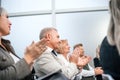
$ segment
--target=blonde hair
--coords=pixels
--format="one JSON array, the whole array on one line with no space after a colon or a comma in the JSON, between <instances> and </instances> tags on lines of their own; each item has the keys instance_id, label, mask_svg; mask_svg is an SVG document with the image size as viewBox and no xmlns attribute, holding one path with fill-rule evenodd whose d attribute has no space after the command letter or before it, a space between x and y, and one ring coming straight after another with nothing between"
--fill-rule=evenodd
<instances>
[{"instance_id":1,"label":"blonde hair","mask_svg":"<svg viewBox=\"0 0 120 80\"><path fill-rule=\"evenodd\" d=\"M58 53L63 54L64 52L64 47L67 42L68 44L68 40L64 39L65 40L61 40L57 49L56 50Z\"/></svg>"}]
</instances>

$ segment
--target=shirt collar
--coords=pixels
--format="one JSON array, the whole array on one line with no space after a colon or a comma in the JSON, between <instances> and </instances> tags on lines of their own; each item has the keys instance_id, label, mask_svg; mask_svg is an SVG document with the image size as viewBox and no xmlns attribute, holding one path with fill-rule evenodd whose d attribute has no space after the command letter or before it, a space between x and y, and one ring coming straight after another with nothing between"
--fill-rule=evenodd
<instances>
[{"instance_id":1,"label":"shirt collar","mask_svg":"<svg viewBox=\"0 0 120 80\"><path fill-rule=\"evenodd\" d=\"M53 49L47 46L47 50L50 52L52 52Z\"/></svg>"}]
</instances>

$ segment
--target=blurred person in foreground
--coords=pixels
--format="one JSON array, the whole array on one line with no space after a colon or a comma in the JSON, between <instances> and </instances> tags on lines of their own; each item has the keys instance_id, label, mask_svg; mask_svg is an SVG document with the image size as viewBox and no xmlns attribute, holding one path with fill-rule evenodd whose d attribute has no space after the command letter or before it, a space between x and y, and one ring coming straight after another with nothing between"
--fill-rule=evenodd
<instances>
[{"instance_id":1,"label":"blurred person in foreground","mask_svg":"<svg viewBox=\"0 0 120 80\"><path fill-rule=\"evenodd\" d=\"M111 76L116 80L120 80L120 0L110 0L109 3L109 9L111 14L110 15L110 21L109 25L110 24L108 28L108 32L107 35L103 40L101 44L100 52L100 56L101 64L105 74L109 74Z\"/></svg>"}]
</instances>

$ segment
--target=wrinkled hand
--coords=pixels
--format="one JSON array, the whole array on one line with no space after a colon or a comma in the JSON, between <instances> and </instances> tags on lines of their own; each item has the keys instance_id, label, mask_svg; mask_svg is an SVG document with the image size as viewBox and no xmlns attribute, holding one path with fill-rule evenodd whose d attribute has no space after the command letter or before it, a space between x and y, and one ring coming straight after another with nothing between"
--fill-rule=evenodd
<instances>
[{"instance_id":1,"label":"wrinkled hand","mask_svg":"<svg viewBox=\"0 0 120 80\"><path fill-rule=\"evenodd\" d=\"M32 44L26 48L25 55L24 53L24 58L28 64L30 64L37 58L47 49L46 46L47 40L45 39L43 39L39 41L35 43L36 42L32 42Z\"/></svg>"},{"instance_id":2,"label":"wrinkled hand","mask_svg":"<svg viewBox=\"0 0 120 80\"><path fill-rule=\"evenodd\" d=\"M71 54L69 59L71 63L72 62L75 63L77 66L79 55L79 51L76 47L76 50L75 48L72 54Z\"/></svg>"},{"instance_id":3,"label":"wrinkled hand","mask_svg":"<svg viewBox=\"0 0 120 80\"><path fill-rule=\"evenodd\" d=\"M78 56L74 55L76 54L71 54L69 58L69 61L74 63L77 64L78 62Z\"/></svg>"},{"instance_id":4,"label":"wrinkled hand","mask_svg":"<svg viewBox=\"0 0 120 80\"><path fill-rule=\"evenodd\" d=\"M84 57L79 57L78 62L77 64L79 68L81 68L85 66L87 64L88 64L91 59L89 56L82 56Z\"/></svg>"}]
</instances>

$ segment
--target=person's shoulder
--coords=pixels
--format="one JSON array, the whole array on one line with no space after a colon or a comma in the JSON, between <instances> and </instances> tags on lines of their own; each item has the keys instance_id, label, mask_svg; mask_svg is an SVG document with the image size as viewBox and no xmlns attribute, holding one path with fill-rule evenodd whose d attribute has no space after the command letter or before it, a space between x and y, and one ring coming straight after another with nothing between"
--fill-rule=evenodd
<instances>
[{"instance_id":1,"label":"person's shoulder","mask_svg":"<svg viewBox=\"0 0 120 80\"><path fill-rule=\"evenodd\" d=\"M108 47L112 46L108 43L107 37L105 36L101 44L101 48Z\"/></svg>"},{"instance_id":2,"label":"person's shoulder","mask_svg":"<svg viewBox=\"0 0 120 80\"><path fill-rule=\"evenodd\" d=\"M108 39L106 35L102 42L101 47L101 48L106 46L107 47L112 48L116 48L116 46L115 45L111 45L108 41Z\"/></svg>"},{"instance_id":3,"label":"person's shoulder","mask_svg":"<svg viewBox=\"0 0 120 80\"><path fill-rule=\"evenodd\" d=\"M118 53L118 51L116 45L113 45L109 44L108 39L107 41L107 37L106 36L103 40L103 41L100 48L100 54L106 55L109 55L107 53L114 55L112 54L114 53ZM107 54L105 54L105 53L106 53Z\"/></svg>"},{"instance_id":4,"label":"person's shoulder","mask_svg":"<svg viewBox=\"0 0 120 80\"><path fill-rule=\"evenodd\" d=\"M44 61L51 59L52 61L53 58L52 53L48 50L46 50L46 51L41 54L41 56L36 60L46 60Z\"/></svg>"},{"instance_id":5,"label":"person's shoulder","mask_svg":"<svg viewBox=\"0 0 120 80\"><path fill-rule=\"evenodd\" d=\"M102 41L102 43L106 43L107 42L108 44L107 37L105 36Z\"/></svg>"}]
</instances>

